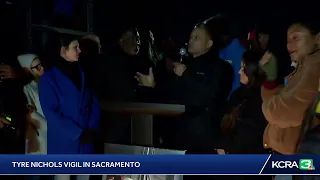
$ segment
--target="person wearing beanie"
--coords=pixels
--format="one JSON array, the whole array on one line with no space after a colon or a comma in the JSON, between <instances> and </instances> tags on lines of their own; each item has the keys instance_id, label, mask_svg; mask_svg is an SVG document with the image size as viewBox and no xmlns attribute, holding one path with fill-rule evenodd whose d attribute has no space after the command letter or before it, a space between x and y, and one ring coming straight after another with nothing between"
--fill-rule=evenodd
<instances>
[{"instance_id":1,"label":"person wearing beanie","mask_svg":"<svg viewBox=\"0 0 320 180\"><path fill-rule=\"evenodd\" d=\"M17 57L17 58L22 68L23 68L33 76L33 80L28 84L24 86L24 92L26 96L28 103L29 109L31 109L34 111L30 115L30 121L28 127L27 133L26 152L27 154L31 153L32 154L46 154L47 150L46 144L47 140L47 122L44 117L40 103L39 99L38 88L38 82L43 73L44 73L44 69L37 55L33 54L24 54Z\"/></svg>"},{"instance_id":2,"label":"person wearing beanie","mask_svg":"<svg viewBox=\"0 0 320 180\"><path fill-rule=\"evenodd\" d=\"M26 154L47 154L47 122L42 111L39 98L38 87L38 83L40 78L44 72L44 69L37 55L33 54L24 54L17 57L17 58L22 68L24 68L28 73L32 75L33 79L28 84L24 86L23 90L27 99L29 111L26 135L26 144L25 148ZM27 176L27 180L35 180L40 178L40 176Z\"/></svg>"}]
</instances>

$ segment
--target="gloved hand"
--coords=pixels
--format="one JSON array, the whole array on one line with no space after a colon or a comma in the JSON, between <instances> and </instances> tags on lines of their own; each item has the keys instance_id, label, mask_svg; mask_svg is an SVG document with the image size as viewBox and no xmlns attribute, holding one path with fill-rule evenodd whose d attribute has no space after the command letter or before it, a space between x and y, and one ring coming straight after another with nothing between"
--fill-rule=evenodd
<instances>
[{"instance_id":1,"label":"gloved hand","mask_svg":"<svg viewBox=\"0 0 320 180\"><path fill-rule=\"evenodd\" d=\"M80 143L85 144L94 144L100 140L99 131L96 129L88 129L84 131L83 132L80 137L80 139L79 137Z\"/></svg>"}]
</instances>

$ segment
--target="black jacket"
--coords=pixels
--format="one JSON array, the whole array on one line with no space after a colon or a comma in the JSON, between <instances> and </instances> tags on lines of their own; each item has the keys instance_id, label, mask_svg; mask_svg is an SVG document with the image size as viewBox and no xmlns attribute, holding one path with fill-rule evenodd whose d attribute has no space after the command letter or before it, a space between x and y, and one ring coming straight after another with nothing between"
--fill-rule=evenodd
<instances>
[{"instance_id":1,"label":"black jacket","mask_svg":"<svg viewBox=\"0 0 320 180\"><path fill-rule=\"evenodd\" d=\"M151 91L150 88L143 87L139 86L137 81L134 77L138 71L139 72L144 74L148 74L150 65L150 63L141 55L130 56L123 52L119 47L114 52L106 53L103 58L103 62L99 63L99 67L96 68L98 73L95 77L95 86L97 90L97 94L99 98L111 101L141 101L147 99L145 93L149 93Z\"/></svg>"},{"instance_id":2,"label":"black jacket","mask_svg":"<svg viewBox=\"0 0 320 180\"><path fill-rule=\"evenodd\" d=\"M187 69L182 76L178 78L173 87L171 97L177 101L188 106L200 108L218 108L218 104L222 103L225 104L231 89L233 80L233 73L231 65L225 61L216 57L212 53L208 53L203 55L196 58L189 59L186 63Z\"/></svg>"},{"instance_id":3,"label":"black jacket","mask_svg":"<svg viewBox=\"0 0 320 180\"><path fill-rule=\"evenodd\" d=\"M84 71L86 79L87 85L91 88L95 88L94 85L95 77L97 69L98 66L99 68L100 63L103 62L102 56L98 51L99 49L98 44L90 39L85 39L81 41L80 42L81 52L79 60L80 63L83 71Z\"/></svg>"},{"instance_id":4,"label":"black jacket","mask_svg":"<svg viewBox=\"0 0 320 180\"><path fill-rule=\"evenodd\" d=\"M234 127L229 134L226 135L222 138L220 140L221 143L219 148L225 149L227 151L232 154L259 154L268 153L268 151L264 149L263 144L263 135L267 122L264 117L261 107L262 103L260 87L254 88L249 88L242 86L233 92L228 103L228 108L227 113L230 113L231 109L237 107L241 106L238 110L236 123Z\"/></svg>"},{"instance_id":5,"label":"black jacket","mask_svg":"<svg viewBox=\"0 0 320 180\"><path fill-rule=\"evenodd\" d=\"M25 141L26 123L27 119L26 119L28 111L27 106L27 101L24 93L23 92L23 85L17 80L6 80L5 82L0 84L0 113L5 113L6 115L11 117L11 126L14 127L14 131L12 128L8 127L0 129L0 137L2 137L0 143L0 154L25 154Z\"/></svg>"},{"instance_id":6,"label":"black jacket","mask_svg":"<svg viewBox=\"0 0 320 180\"><path fill-rule=\"evenodd\" d=\"M82 80L80 68L79 66L80 66L78 62L70 62L61 57L59 59L58 57L55 63L54 67L58 68L59 70L71 80L78 89L80 92L81 90L82 84Z\"/></svg>"},{"instance_id":7,"label":"black jacket","mask_svg":"<svg viewBox=\"0 0 320 180\"><path fill-rule=\"evenodd\" d=\"M180 144L180 148L196 152L207 151L204 149L211 149L213 141L212 143L213 136L219 132L217 125L220 124L220 120L226 104L228 96L232 87L234 74L233 73L233 69L231 65L214 54L210 53L207 53L199 57L190 59L186 64L187 68L181 77L177 77L177 79L171 87L169 94L171 102L186 105L186 112L179 120L175 120L175 133L177 138L176 143Z\"/></svg>"}]
</instances>

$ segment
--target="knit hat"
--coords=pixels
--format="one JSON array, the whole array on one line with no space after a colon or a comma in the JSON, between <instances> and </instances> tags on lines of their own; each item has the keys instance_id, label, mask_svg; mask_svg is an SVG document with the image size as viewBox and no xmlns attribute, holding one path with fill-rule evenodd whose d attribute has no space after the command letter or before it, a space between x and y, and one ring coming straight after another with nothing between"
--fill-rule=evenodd
<instances>
[{"instance_id":1,"label":"knit hat","mask_svg":"<svg viewBox=\"0 0 320 180\"><path fill-rule=\"evenodd\" d=\"M21 67L26 68L30 68L33 61L33 60L37 58L38 56L34 54L22 54L24 55L20 55L17 57L19 64L20 62Z\"/></svg>"}]
</instances>

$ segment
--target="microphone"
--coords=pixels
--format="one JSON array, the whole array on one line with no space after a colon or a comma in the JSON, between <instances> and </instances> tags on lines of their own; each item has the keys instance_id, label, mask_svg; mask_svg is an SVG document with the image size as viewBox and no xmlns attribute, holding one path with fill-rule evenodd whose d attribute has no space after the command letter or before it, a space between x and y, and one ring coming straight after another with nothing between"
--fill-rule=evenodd
<instances>
[{"instance_id":1,"label":"microphone","mask_svg":"<svg viewBox=\"0 0 320 180\"><path fill-rule=\"evenodd\" d=\"M296 68L297 64L296 62L292 62L291 64L291 68L292 67Z\"/></svg>"},{"instance_id":2,"label":"microphone","mask_svg":"<svg viewBox=\"0 0 320 180\"><path fill-rule=\"evenodd\" d=\"M180 63L182 63L183 59L183 57L187 56L187 53L186 48L180 48L179 55L180 53Z\"/></svg>"},{"instance_id":3,"label":"microphone","mask_svg":"<svg viewBox=\"0 0 320 180\"><path fill-rule=\"evenodd\" d=\"M180 56L180 60L179 63L182 63L183 59L183 57L186 57L187 56L187 52L186 48L182 47L182 49L181 47L179 52ZM176 78L178 79L180 77L177 76ZM172 70L175 71L175 69Z\"/></svg>"}]
</instances>

